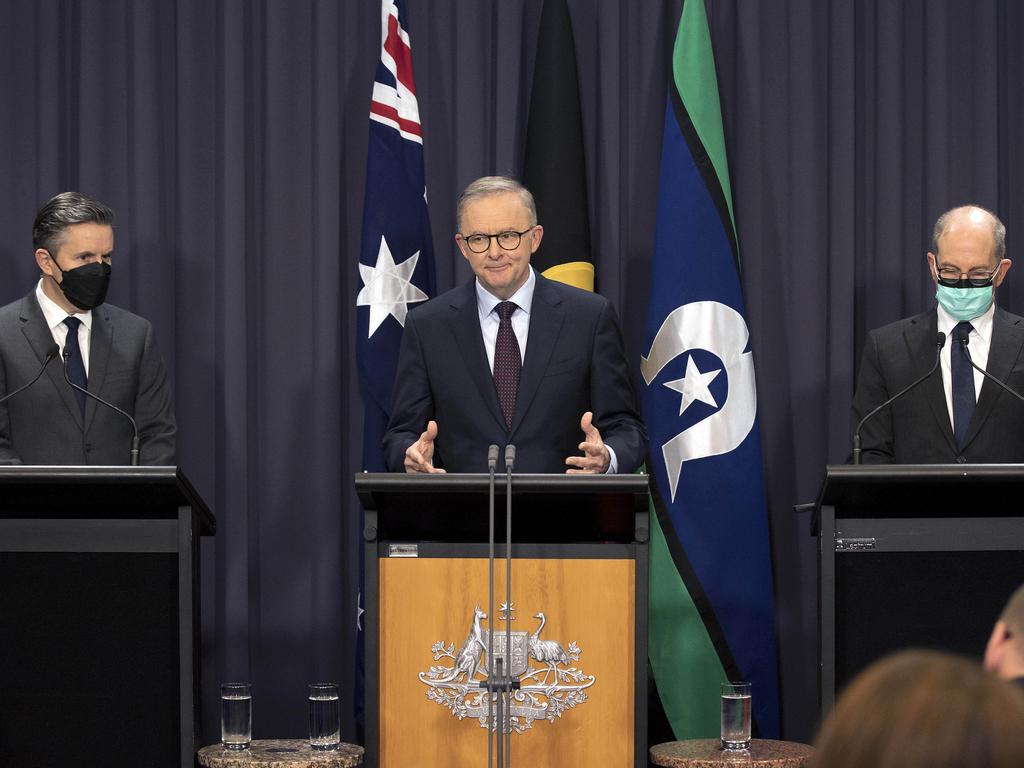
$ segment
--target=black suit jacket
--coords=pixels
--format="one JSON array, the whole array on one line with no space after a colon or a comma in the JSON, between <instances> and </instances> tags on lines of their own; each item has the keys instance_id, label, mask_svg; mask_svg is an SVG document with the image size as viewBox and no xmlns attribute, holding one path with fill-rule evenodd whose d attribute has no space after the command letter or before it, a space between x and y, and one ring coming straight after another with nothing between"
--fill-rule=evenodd
<instances>
[{"instance_id":1,"label":"black suit jacket","mask_svg":"<svg viewBox=\"0 0 1024 768\"><path fill-rule=\"evenodd\" d=\"M60 357L51 361L38 381L0 406L0 463L67 465L128 465L133 432L127 418L88 398L83 418L71 388L65 381ZM176 432L170 384L149 321L106 303L94 309L90 341L88 390L134 416L140 434L140 464L174 465ZM0 397L33 379L54 342L34 292L0 309Z\"/></svg>"},{"instance_id":2,"label":"black suit jacket","mask_svg":"<svg viewBox=\"0 0 1024 768\"><path fill-rule=\"evenodd\" d=\"M616 451L619 472L633 472L644 459L647 435L640 420L617 321L611 304L601 296L547 280L538 274L512 430L508 430L501 414L480 328L474 280L413 309L406 317L392 401L392 414L383 444L389 470L402 471L406 448L418 439L429 419L437 420L439 433L435 446L434 465L455 472L485 472L488 446L516 445L516 471L527 473L564 473L566 456L581 455L577 445L585 439L579 421L584 412L591 411L604 441Z\"/></svg>"},{"instance_id":3,"label":"black suit jacket","mask_svg":"<svg viewBox=\"0 0 1024 768\"><path fill-rule=\"evenodd\" d=\"M862 462L867 463L1024 463L1024 404L986 379L982 386L963 450L957 450L944 393L941 370L936 370L932 377L871 418L862 430ZM937 323L936 309L927 312L871 331L867 337L852 408L852 428L872 409L928 371L935 362ZM986 371L1024 395L1024 319L995 307L991 344Z\"/></svg>"}]
</instances>

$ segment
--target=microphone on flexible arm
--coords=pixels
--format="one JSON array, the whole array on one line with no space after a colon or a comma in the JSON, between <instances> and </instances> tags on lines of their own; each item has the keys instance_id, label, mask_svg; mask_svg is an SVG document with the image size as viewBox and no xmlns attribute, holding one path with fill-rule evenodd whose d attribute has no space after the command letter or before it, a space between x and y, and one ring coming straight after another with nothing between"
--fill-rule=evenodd
<instances>
[{"instance_id":1,"label":"microphone on flexible arm","mask_svg":"<svg viewBox=\"0 0 1024 768\"><path fill-rule=\"evenodd\" d=\"M968 361L974 369L982 373L984 377L990 380L1022 402L1024 402L1024 397L1006 384L974 363L968 349L968 339L966 336L959 340Z\"/></svg>"},{"instance_id":2,"label":"microphone on flexible arm","mask_svg":"<svg viewBox=\"0 0 1024 768\"><path fill-rule=\"evenodd\" d=\"M494 708L495 702L493 694L497 689L494 683L494 673L495 669L493 649L493 630L496 615L494 611L495 518L495 475L499 449L496 444L491 444L488 449L489 493L489 592L488 615L487 680L479 684L487 690L488 710L488 766L493 766L494 735Z\"/></svg>"},{"instance_id":3,"label":"microphone on flexible arm","mask_svg":"<svg viewBox=\"0 0 1024 768\"><path fill-rule=\"evenodd\" d=\"M50 347L47 349L45 359L37 374L27 383L10 393L0 398L0 405L4 402L30 387L40 378L48 365L59 353L59 349L56 343L51 343Z\"/></svg>"},{"instance_id":4,"label":"microphone on flexible arm","mask_svg":"<svg viewBox=\"0 0 1024 768\"><path fill-rule=\"evenodd\" d=\"M516 457L516 447L512 444L507 444L505 448L506 482L506 605L510 614L506 621L506 634L505 649L512 649L511 640L510 620L511 616L512 556L511 552L512 540L512 474ZM511 663L506 666L506 685L504 694L507 701L505 712L507 725L502 731L504 738L504 768L510 768L510 749L512 706L512 690L519 687L518 680L514 684L511 678ZM501 762L499 758L499 767Z\"/></svg>"},{"instance_id":5,"label":"microphone on flexible arm","mask_svg":"<svg viewBox=\"0 0 1024 768\"><path fill-rule=\"evenodd\" d=\"M853 464L857 465L861 464L861 430L866 422L884 408L922 383L932 375L939 366L941 352L946 339L946 333L938 332L936 339L936 350L934 363L928 372L869 412L860 420L855 431L853 441Z\"/></svg>"},{"instance_id":6,"label":"microphone on flexible arm","mask_svg":"<svg viewBox=\"0 0 1024 768\"><path fill-rule=\"evenodd\" d=\"M70 350L66 345L63 352L64 372L64 377L66 382L75 390L81 392L88 397L117 412L122 415L130 421L133 431L132 445L130 455L130 466L138 466L139 462L139 439L137 427L135 419L125 411L117 406L112 404L70 380L67 369L68 359L70 354Z\"/></svg>"}]
</instances>

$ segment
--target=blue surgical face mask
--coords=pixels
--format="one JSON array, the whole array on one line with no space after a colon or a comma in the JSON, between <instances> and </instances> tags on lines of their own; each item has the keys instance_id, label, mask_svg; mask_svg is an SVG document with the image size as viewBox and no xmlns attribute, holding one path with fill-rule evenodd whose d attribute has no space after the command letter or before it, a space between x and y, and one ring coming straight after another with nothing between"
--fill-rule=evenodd
<instances>
[{"instance_id":1,"label":"blue surgical face mask","mask_svg":"<svg viewBox=\"0 0 1024 768\"><path fill-rule=\"evenodd\" d=\"M938 302L948 314L958 321L970 321L983 314L991 305L993 298L993 286L960 288L940 285L937 286L936 298Z\"/></svg>"}]
</instances>

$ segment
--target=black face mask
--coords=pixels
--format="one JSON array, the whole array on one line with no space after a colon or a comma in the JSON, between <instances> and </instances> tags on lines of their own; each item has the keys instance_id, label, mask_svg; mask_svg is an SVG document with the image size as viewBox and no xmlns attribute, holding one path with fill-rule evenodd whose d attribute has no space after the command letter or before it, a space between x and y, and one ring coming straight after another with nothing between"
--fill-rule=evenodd
<instances>
[{"instance_id":1,"label":"black face mask","mask_svg":"<svg viewBox=\"0 0 1024 768\"><path fill-rule=\"evenodd\" d=\"M56 264L56 260L51 258L51 261L63 275L62 281L58 284L61 290L70 303L83 310L91 310L104 302L109 285L111 270L111 265L100 262L93 262L74 269L64 271Z\"/></svg>"}]
</instances>

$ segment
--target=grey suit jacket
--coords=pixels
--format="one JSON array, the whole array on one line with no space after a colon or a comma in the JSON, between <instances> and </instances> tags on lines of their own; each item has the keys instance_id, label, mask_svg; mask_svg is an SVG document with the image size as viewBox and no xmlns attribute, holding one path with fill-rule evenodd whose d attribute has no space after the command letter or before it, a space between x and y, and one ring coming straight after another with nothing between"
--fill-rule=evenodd
<instances>
[{"instance_id":1,"label":"grey suit jacket","mask_svg":"<svg viewBox=\"0 0 1024 768\"><path fill-rule=\"evenodd\" d=\"M1024 404L986 379L982 386L963 449L956 446L945 398L941 373L938 369L931 377L870 419L862 430L862 462L867 463L1024 463ZM871 410L927 372L934 363L936 351L937 316L934 308L926 312L871 331L867 337L852 408L852 429ZM997 308L994 313L991 344L986 371L1024 395L1024 319Z\"/></svg>"},{"instance_id":2,"label":"grey suit jacket","mask_svg":"<svg viewBox=\"0 0 1024 768\"><path fill-rule=\"evenodd\" d=\"M0 406L0 463L67 465L128 465L133 432L127 418L88 397L83 419L72 390L64 378L60 357L51 361L38 381ZM90 341L88 390L131 414L136 420L140 438L140 464L171 465L175 460L175 425L171 388L149 321L107 303L93 310L93 324ZM37 373L54 341L34 292L0 309L0 397L30 381Z\"/></svg>"},{"instance_id":3,"label":"grey suit jacket","mask_svg":"<svg viewBox=\"0 0 1024 768\"><path fill-rule=\"evenodd\" d=\"M450 472L487 472L487 447L493 443L503 449L508 442L517 446L516 470L525 473L564 473L566 456L581 455L577 445L585 439L579 423L583 412L590 410L604 441L616 451L619 472L633 472L644 459L647 445L646 431L640 419L614 309L604 297L545 279L538 274L513 424L509 430L502 417L480 329L474 280L411 310L406 319L393 394L391 418L383 444L389 470L402 472L405 449L417 440L430 418L439 422L434 463Z\"/></svg>"}]
</instances>

